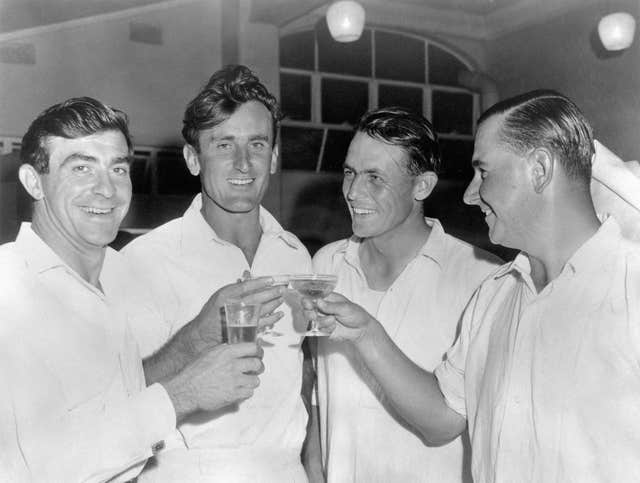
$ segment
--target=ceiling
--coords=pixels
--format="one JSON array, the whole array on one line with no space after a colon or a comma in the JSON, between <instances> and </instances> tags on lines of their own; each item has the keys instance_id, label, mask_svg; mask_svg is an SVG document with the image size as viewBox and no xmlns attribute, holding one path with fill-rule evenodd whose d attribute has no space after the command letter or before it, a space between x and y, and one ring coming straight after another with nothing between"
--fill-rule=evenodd
<instances>
[{"instance_id":1,"label":"ceiling","mask_svg":"<svg viewBox=\"0 0 640 483\"><path fill-rule=\"evenodd\" d=\"M83 18L115 13L129 9L152 8L161 4L175 4L192 2L197 0L0 0L0 35L6 35L42 26L66 22ZM539 19L580 3L584 4L592 0L385 0L360 0L364 6L377 6L396 10L400 8L408 12L427 15L435 13L441 15L451 16L460 15L466 18L476 18L486 23L492 19L509 24L526 23L532 17ZM253 21L270 23L281 27L301 17L330 3L328 0L252 0L250 16Z\"/></svg>"}]
</instances>

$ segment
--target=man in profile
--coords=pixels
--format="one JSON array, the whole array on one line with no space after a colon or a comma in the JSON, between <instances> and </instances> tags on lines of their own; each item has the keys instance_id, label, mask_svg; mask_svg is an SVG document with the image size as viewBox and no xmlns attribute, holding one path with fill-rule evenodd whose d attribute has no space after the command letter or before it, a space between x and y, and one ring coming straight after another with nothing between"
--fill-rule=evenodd
<instances>
[{"instance_id":1,"label":"man in profile","mask_svg":"<svg viewBox=\"0 0 640 483\"><path fill-rule=\"evenodd\" d=\"M238 296L267 287L269 281L253 281L226 287L215 293L189 323L143 365L131 329L143 319L161 320L141 285L120 255L106 246L114 239L131 201L129 169L131 142L125 114L87 97L71 99L47 109L33 121L23 139L19 179L33 200L32 223L23 223L15 242L0 246L0 394L0 481L87 481L126 480L137 476L147 458L164 445L164 440L187 415L204 410L214 410L251 396L262 371L261 350L254 344L214 346L211 334L219 324L218 307L227 296Z\"/></svg>"},{"instance_id":2,"label":"man in profile","mask_svg":"<svg viewBox=\"0 0 640 483\"><path fill-rule=\"evenodd\" d=\"M306 249L294 235L285 231L261 203L277 164L278 151L276 137L281 116L276 99L246 66L228 66L216 72L186 108L182 133L185 140L183 152L187 167L194 176L199 176L202 188L184 215L134 240L124 250L126 257L151 289L156 303L162 307L164 324L155 322L143 328L141 342L144 346L168 325L171 333L179 329L198 311L210 293L248 273L252 276L303 273L311 271L311 260ZM226 410L205 412L185 421L179 428L185 444L170 448L156 456L157 464L147 469L140 479L151 481L176 481L273 482L306 481L306 474L299 457L306 430L307 414L300 395L302 376L302 333L306 327L296 327L288 307L271 319L284 315L276 327L281 336L263 334L265 372L253 398Z\"/></svg>"},{"instance_id":3,"label":"man in profile","mask_svg":"<svg viewBox=\"0 0 640 483\"><path fill-rule=\"evenodd\" d=\"M472 470L474 481L514 482L581 481L600 482L631 482L640 480L640 420L638 416L640 341L638 322L640 318L640 245L623 237L618 224L612 216L601 222L594 208L590 188L594 141L591 127L575 104L557 92L541 89L498 102L479 118L472 163L476 173L465 194L465 202L482 208L492 242L523 250L512 262L502 266L479 287L464 312L460 334L444 361L431 373L409 361L380 323L358 306L336 295L327 303L318 302L318 309L330 316L318 321L328 329L335 327L334 337L350 339L362 363L372 374L391 406L431 444L442 444L458 436L468 424L472 447Z\"/></svg>"},{"instance_id":4,"label":"man in profile","mask_svg":"<svg viewBox=\"0 0 640 483\"><path fill-rule=\"evenodd\" d=\"M427 370L434 370L455 338L460 316L476 288L489 273L497 267L497 258L446 233L438 220L424 217L423 202L430 195L438 180L437 172L441 161L437 137L430 123L423 117L399 108L383 108L366 113L357 123L344 165L343 193L352 218L353 237L323 247L314 257L314 268L319 273L331 273L339 276L336 291L358 303L384 323L385 330L413 363ZM460 438L442 448L429 448L391 409L376 383L350 346L335 340L319 340L318 379L322 445L328 482L357 481L412 481L461 482L465 477L463 462L463 444Z\"/></svg>"}]
</instances>

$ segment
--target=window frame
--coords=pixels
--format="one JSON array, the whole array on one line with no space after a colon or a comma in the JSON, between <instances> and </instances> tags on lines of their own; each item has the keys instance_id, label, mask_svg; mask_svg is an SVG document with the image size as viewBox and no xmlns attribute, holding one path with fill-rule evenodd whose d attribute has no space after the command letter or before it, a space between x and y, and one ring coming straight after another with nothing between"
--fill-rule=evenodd
<instances>
[{"instance_id":1,"label":"window frame","mask_svg":"<svg viewBox=\"0 0 640 483\"><path fill-rule=\"evenodd\" d=\"M346 123L339 124L322 122L321 118L322 108L322 97L321 86L322 80L327 78L340 80L364 82L368 85L368 109L373 109L378 107L379 88L381 84L393 86L417 88L422 91L422 111L424 116L431 120L433 111L432 104L432 95L434 91L470 94L472 98L471 134L437 132L440 139L473 141L476 129L475 121L480 113L480 93L471 90L460 86L433 84L429 83L429 45L432 44L453 56L472 72L476 70L472 62L441 43L424 36L383 27L366 27L371 33L371 75L367 77L356 75L319 71L318 42L314 35L313 71L300 68L278 66L278 75L287 74L309 76L311 79L310 120L306 121L286 119L282 120L281 126L318 129L323 131L321 146L319 150L314 172L321 172L324 152L329 130L351 131L354 127ZM376 70L376 31L408 37L422 41L424 46L424 83L374 77ZM287 36L305 31L314 30L314 26L281 33L280 40Z\"/></svg>"}]
</instances>

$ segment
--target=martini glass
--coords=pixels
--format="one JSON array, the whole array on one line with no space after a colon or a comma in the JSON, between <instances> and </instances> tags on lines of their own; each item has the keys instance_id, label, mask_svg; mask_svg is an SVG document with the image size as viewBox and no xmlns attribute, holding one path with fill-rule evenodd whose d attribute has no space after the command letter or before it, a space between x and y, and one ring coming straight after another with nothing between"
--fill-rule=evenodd
<instances>
[{"instance_id":1,"label":"martini glass","mask_svg":"<svg viewBox=\"0 0 640 483\"><path fill-rule=\"evenodd\" d=\"M337 276L325 274L308 274L306 275L297 275L291 276L289 283L290 287L295 290L303 296L311 299L314 303L330 294L337 284ZM329 334L320 330L317 326L315 320L310 320L310 328L304 335L313 337L328 336Z\"/></svg>"}]
</instances>

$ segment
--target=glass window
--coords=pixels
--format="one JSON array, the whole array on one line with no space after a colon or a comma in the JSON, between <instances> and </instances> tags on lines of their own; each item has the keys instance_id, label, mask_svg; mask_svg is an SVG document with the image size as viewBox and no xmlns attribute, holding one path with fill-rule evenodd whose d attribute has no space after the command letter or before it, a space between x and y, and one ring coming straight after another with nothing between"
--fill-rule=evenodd
<instances>
[{"instance_id":1,"label":"glass window","mask_svg":"<svg viewBox=\"0 0 640 483\"><path fill-rule=\"evenodd\" d=\"M321 95L322 101L322 122L326 123L337 124L348 123L353 125L357 120L368 108L368 84L365 82L328 78L322 79Z\"/></svg>"},{"instance_id":2,"label":"glass window","mask_svg":"<svg viewBox=\"0 0 640 483\"><path fill-rule=\"evenodd\" d=\"M311 76L283 73L280 75L281 107L284 115L287 119L309 121L311 120Z\"/></svg>"},{"instance_id":3,"label":"glass window","mask_svg":"<svg viewBox=\"0 0 640 483\"><path fill-rule=\"evenodd\" d=\"M353 136L353 131L335 130L328 130L327 136L321 168L322 171L342 172L349 145Z\"/></svg>"},{"instance_id":4,"label":"glass window","mask_svg":"<svg viewBox=\"0 0 640 483\"><path fill-rule=\"evenodd\" d=\"M378 88L378 107L397 106L403 107L419 114L423 114L423 92L421 88L395 85L380 84Z\"/></svg>"},{"instance_id":5,"label":"glass window","mask_svg":"<svg viewBox=\"0 0 640 483\"><path fill-rule=\"evenodd\" d=\"M285 67L296 68L308 70L312 70L315 68L314 63L314 48L315 38L313 30L286 35L280 39L280 66Z\"/></svg>"},{"instance_id":6,"label":"glass window","mask_svg":"<svg viewBox=\"0 0 640 483\"><path fill-rule=\"evenodd\" d=\"M147 163L146 159L136 159L134 158L130 165L130 174L132 185L133 194L150 194L150 181L149 172L147 168Z\"/></svg>"},{"instance_id":7,"label":"glass window","mask_svg":"<svg viewBox=\"0 0 640 483\"><path fill-rule=\"evenodd\" d=\"M369 77L372 73L371 62L372 58L371 47L371 31L366 29L363 32L359 40L347 43L336 42L331 36L328 30L325 19L319 22L316 30L318 45L318 55L319 71L325 72Z\"/></svg>"},{"instance_id":8,"label":"glass window","mask_svg":"<svg viewBox=\"0 0 640 483\"><path fill-rule=\"evenodd\" d=\"M132 183L132 189L134 194L148 194L151 190L151 182L150 171L148 165L149 160L151 156L151 151L142 149L135 149L133 153L133 158L130 165L130 175Z\"/></svg>"},{"instance_id":9,"label":"glass window","mask_svg":"<svg viewBox=\"0 0 640 483\"><path fill-rule=\"evenodd\" d=\"M471 163L473 152L473 141L469 140L453 139L439 139L440 144L442 161L440 172L440 178L450 178L467 181L473 177L473 170Z\"/></svg>"},{"instance_id":10,"label":"glass window","mask_svg":"<svg viewBox=\"0 0 640 483\"><path fill-rule=\"evenodd\" d=\"M282 169L306 170L315 171L316 169L323 136L323 130L319 129L284 126L281 129L281 151Z\"/></svg>"},{"instance_id":11,"label":"glass window","mask_svg":"<svg viewBox=\"0 0 640 483\"><path fill-rule=\"evenodd\" d=\"M466 65L453 55L445 50L433 44L429 44L428 49L429 67L429 83L434 84L456 86L460 85L458 81L458 73L461 71L469 71Z\"/></svg>"},{"instance_id":12,"label":"glass window","mask_svg":"<svg viewBox=\"0 0 640 483\"><path fill-rule=\"evenodd\" d=\"M434 90L432 94L432 119L434 127L438 133L456 134L472 134L473 118L473 98L471 94L453 92L449 92Z\"/></svg>"},{"instance_id":13,"label":"glass window","mask_svg":"<svg viewBox=\"0 0 640 483\"><path fill-rule=\"evenodd\" d=\"M375 31L375 77L382 78L424 83L425 77L425 53L424 40L414 38L404 35L379 31Z\"/></svg>"},{"instance_id":14,"label":"glass window","mask_svg":"<svg viewBox=\"0 0 640 483\"><path fill-rule=\"evenodd\" d=\"M198 176L193 176L188 170L184 160L180 151L159 151L157 154L157 182L158 194L165 195L180 195L195 194L200 191L200 182Z\"/></svg>"}]
</instances>

